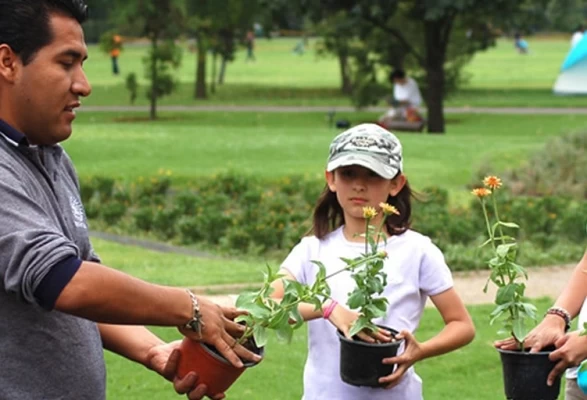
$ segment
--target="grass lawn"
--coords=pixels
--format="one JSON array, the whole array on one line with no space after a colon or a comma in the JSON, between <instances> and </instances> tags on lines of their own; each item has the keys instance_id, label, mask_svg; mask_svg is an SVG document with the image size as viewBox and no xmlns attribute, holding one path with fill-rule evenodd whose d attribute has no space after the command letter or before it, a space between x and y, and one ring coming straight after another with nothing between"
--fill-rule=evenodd
<instances>
[{"instance_id":1,"label":"grass lawn","mask_svg":"<svg viewBox=\"0 0 587 400\"><path fill-rule=\"evenodd\" d=\"M269 177L279 177L290 174L308 174L321 177L329 145L337 130L328 127L325 113L288 114L272 113L199 113L161 114L166 118L156 122L121 123L113 121L118 117L137 116L132 114L80 113L71 139L64 143L81 176L100 175L136 179L155 175L161 170L171 170L173 179L185 182L203 176L229 170ZM465 186L483 163L491 162L496 172L520 164L533 151L542 147L549 138L570 130L585 129L587 125L587 115L535 115L531 116L501 115L469 115L450 115L445 135L397 133L404 146L405 172L416 189L436 184L451 190L454 195L465 194ZM340 115L355 123L373 120L377 115L366 113Z\"/></svg>"},{"instance_id":2,"label":"grass lawn","mask_svg":"<svg viewBox=\"0 0 587 400\"><path fill-rule=\"evenodd\" d=\"M474 306L468 307L477 329L477 336L470 345L453 353L422 361L416 365L416 370L423 380L425 400L457 399L462 400L495 400L504 398L501 367L498 354L492 347L493 340L497 339L498 326L489 326L487 318L493 306ZM259 365L246 372L231 388L227 393L227 399L266 400L270 399L289 400L300 400L302 392L302 374L306 353L306 334L303 328L295 335L291 345L275 342L273 334L267 348L265 360ZM153 373L113 354L107 353L106 357L108 372L108 399L178 399L171 385ZM435 309L426 309L419 329L416 334L418 341L426 340L438 332L443 326L441 318ZM179 335L175 329L154 328L155 332L166 340L178 339ZM537 303L539 315L551 305L552 299L540 299Z\"/></svg>"},{"instance_id":3,"label":"grass lawn","mask_svg":"<svg viewBox=\"0 0 587 400\"><path fill-rule=\"evenodd\" d=\"M185 48L181 66L175 75L179 81L178 92L161 100L162 104L316 105L350 105L350 100L338 92L340 77L337 61L334 57L317 57L312 49L302 56L295 55L291 51L298 39L258 39L256 45L257 62L245 63L245 51L241 49L236 56L236 60L228 65L225 84L218 87L217 92L205 101L193 99L196 55ZM569 44L566 38L541 39L529 37L531 52L526 55L520 55L514 50L512 40L499 40L497 46L486 51L478 53L465 70L470 80L459 92L447 100L447 106L537 106L550 107L587 106L587 97L563 97L553 95L551 90L567 52ZM136 72L143 86L136 104L148 104L144 92L145 83L142 59L148 47L142 45L127 45L120 59L121 75L113 76L110 71L110 59L95 46L89 46L90 60L84 65L93 88L93 95L83 102L88 105L129 105L127 90L123 87L127 73ZM311 40L311 49L317 40ZM210 59L208 73L212 70Z\"/></svg>"}]
</instances>

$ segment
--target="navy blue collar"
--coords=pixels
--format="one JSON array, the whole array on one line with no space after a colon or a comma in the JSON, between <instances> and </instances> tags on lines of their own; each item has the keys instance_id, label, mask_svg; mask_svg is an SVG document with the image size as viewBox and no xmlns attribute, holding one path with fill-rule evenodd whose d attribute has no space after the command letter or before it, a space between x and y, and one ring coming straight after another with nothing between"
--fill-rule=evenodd
<instances>
[{"instance_id":1,"label":"navy blue collar","mask_svg":"<svg viewBox=\"0 0 587 400\"><path fill-rule=\"evenodd\" d=\"M25 135L20 132L16 129L1 119L0 120L0 133L4 134L5 137L17 145L21 145L28 146L28 141Z\"/></svg>"}]
</instances>

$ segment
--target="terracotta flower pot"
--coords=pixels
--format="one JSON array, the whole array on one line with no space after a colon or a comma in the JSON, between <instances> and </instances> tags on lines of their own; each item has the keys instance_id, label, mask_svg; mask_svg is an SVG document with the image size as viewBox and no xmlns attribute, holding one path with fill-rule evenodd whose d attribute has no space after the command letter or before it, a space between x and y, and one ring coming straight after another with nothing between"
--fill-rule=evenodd
<instances>
[{"instance_id":1,"label":"terracotta flower pot","mask_svg":"<svg viewBox=\"0 0 587 400\"><path fill-rule=\"evenodd\" d=\"M192 371L198 374L198 382L206 384L207 388L207 396L212 396L219 393L224 393L240 376L247 368L257 364L250 362L244 362L244 368L236 368L218 352L215 348L204 343L184 338L180 346L181 357L178 369L178 375L180 379ZM255 347L251 350L259 355L263 355L264 349Z\"/></svg>"}]
</instances>

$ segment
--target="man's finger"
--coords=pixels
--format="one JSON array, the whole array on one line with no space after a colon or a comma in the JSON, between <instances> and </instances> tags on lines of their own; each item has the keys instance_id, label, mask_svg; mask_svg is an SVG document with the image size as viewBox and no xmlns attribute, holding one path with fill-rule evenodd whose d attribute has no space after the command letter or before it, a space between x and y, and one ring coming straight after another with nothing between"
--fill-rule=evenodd
<instances>
[{"instance_id":1,"label":"man's finger","mask_svg":"<svg viewBox=\"0 0 587 400\"><path fill-rule=\"evenodd\" d=\"M230 336L235 337L241 337L244 332L245 332L246 328L245 326L228 319L225 319L224 323L224 327Z\"/></svg>"},{"instance_id":2,"label":"man's finger","mask_svg":"<svg viewBox=\"0 0 587 400\"><path fill-rule=\"evenodd\" d=\"M224 316L228 319L230 320L234 320L238 316L247 314L247 312L243 310L239 310L233 307L227 307L221 306L222 311Z\"/></svg>"},{"instance_id":3,"label":"man's finger","mask_svg":"<svg viewBox=\"0 0 587 400\"><path fill-rule=\"evenodd\" d=\"M171 354L168 359L164 367L162 374L164 377L170 381L175 377L176 373L180 360L181 354L179 350L175 348Z\"/></svg>"},{"instance_id":4,"label":"man's finger","mask_svg":"<svg viewBox=\"0 0 587 400\"><path fill-rule=\"evenodd\" d=\"M182 378L176 378L173 383L175 391L180 394L185 394L191 391L195 386L198 378L196 372L190 372Z\"/></svg>"},{"instance_id":5,"label":"man's finger","mask_svg":"<svg viewBox=\"0 0 587 400\"><path fill-rule=\"evenodd\" d=\"M198 400L202 399L206 395L207 387L205 384L199 384L195 389L189 392L187 396L189 400Z\"/></svg>"}]
</instances>

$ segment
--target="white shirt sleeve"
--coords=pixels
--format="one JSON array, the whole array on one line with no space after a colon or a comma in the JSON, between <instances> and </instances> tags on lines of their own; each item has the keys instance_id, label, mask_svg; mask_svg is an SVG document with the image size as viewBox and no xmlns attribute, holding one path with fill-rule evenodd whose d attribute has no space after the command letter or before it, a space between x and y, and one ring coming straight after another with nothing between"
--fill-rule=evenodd
<instances>
[{"instance_id":1,"label":"white shirt sleeve","mask_svg":"<svg viewBox=\"0 0 587 400\"><path fill-rule=\"evenodd\" d=\"M433 296L441 293L453 287L453 281L451 272L445 261L444 257L440 249L430 241L424 246L420 269L420 288L422 292L428 296Z\"/></svg>"},{"instance_id":2,"label":"white shirt sleeve","mask_svg":"<svg viewBox=\"0 0 587 400\"><path fill-rule=\"evenodd\" d=\"M318 246L318 240L315 236L303 238L292 250L281 265L281 268L287 270L299 282L303 284L311 284L312 279L308 277L315 277L314 265L311 261L313 251L312 253L313 246Z\"/></svg>"}]
</instances>

